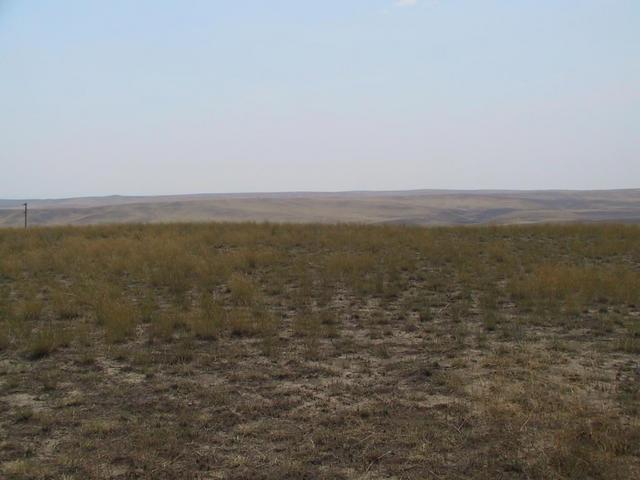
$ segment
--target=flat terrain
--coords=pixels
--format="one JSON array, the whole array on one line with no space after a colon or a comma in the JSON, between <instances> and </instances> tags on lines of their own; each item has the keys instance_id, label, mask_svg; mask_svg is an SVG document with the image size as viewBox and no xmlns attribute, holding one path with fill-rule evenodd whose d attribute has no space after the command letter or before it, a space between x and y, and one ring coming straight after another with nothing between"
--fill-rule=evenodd
<instances>
[{"instance_id":1,"label":"flat terrain","mask_svg":"<svg viewBox=\"0 0 640 480\"><path fill-rule=\"evenodd\" d=\"M344 222L374 224L388 223L418 225L461 225L495 223L500 224L558 222L640 222L640 190L582 191L439 191L422 190L397 192L291 193L259 194L212 194L156 197L99 197L56 200L29 200L31 210L31 222L35 225L130 223L237 221L259 221L309 223L331 223ZM0 226L21 226L23 221L21 206L22 201L0 200Z\"/></svg>"},{"instance_id":2,"label":"flat terrain","mask_svg":"<svg viewBox=\"0 0 640 480\"><path fill-rule=\"evenodd\" d=\"M180 224L71 227L0 230L0 479L488 479L640 479L640 227L625 225L524 226L445 228L271 224Z\"/></svg>"}]
</instances>

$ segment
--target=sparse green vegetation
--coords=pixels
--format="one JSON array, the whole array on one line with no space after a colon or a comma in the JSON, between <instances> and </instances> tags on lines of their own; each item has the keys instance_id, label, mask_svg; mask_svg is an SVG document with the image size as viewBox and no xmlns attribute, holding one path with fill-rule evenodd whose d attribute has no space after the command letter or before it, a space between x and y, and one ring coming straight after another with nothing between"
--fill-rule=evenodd
<instances>
[{"instance_id":1,"label":"sparse green vegetation","mask_svg":"<svg viewBox=\"0 0 640 480\"><path fill-rule=\"evenodd\" d=\"M640 476L640 234L640 227L616 225L570 225L440 228L390 226L245 224L121 225L117 226L0 230L0 478L408 478L626 479Z\"/></svg>"}]
</instances>

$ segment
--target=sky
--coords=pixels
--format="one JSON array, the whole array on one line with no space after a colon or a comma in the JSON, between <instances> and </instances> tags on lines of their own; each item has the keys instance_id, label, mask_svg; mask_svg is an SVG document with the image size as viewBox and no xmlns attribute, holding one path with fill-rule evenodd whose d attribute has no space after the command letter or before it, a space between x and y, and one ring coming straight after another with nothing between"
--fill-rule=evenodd
<instances>
[{"instance_id":1,"label":"sky","mask_svg":"<svg viewBox=\"0 0 640 480\"><path fill-rule=\"evenodd\" d=\"M183 193L432 189L595 189L640 187L640 2L636 0L132 0L0 0L0 198L35 198L117 194L146 195Z\"/></svg>"}]
</instances>

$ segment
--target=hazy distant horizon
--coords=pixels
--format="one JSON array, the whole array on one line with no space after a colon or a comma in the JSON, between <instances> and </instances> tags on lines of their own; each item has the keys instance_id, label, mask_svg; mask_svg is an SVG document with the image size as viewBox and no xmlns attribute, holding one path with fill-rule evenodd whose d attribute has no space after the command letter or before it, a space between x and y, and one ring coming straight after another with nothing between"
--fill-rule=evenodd
<instances>
[{"instance_id":1,"label":"hazy distant horizon","mask_svg":"<svg viewBox=\"0 0 640 480\"><path fill-rule=\"evenodd\" d=\"M322 192L302 192L207 194L160 196L124 196L86 197L63 199L29 199L29 219L31 226L145 223L253 221L258 222L403 224L412 225L464 225L582 222L640 223L640 189L623 190L573 191L442 190ZM22 227L24 222L21 200L0 200L0 227Z\"/></svg>"},{"instance_id":2,"label":"hazy distant horizon","mask_svg":"<svg viewBox=\"0 0 640 480\"><path fill-rule=\"evenodd\" d=\"M602 190L640 187L640 144L637 140L640 121L640 1L520 2L349 0L258 2L115 0L109 2L0 0L0 198L60 198L117 195L173 195L197 192L388 191L424 189L453 190Z\"/></svg>"},{"instance_id":3,"label":"hazy distant horizon","mask_svg":"<svg viewBox=\"0 0 640 480\"><path fill-rule=\"evenodd\" d=\"M175 193L143 194L78 195L54 197L38 196L22 196L0 197L1 201L23 201L27 200L38 201L53 201L97 198L95 199L118 198L154 198L224 196L255 196L253 197L284 195L334 195L357 194L399 194L428 193L445 194L449 193L456 194L474 194L507 193L521 194L532 193L585 193L639 191L640 187L589 189L511 189L454 189L448 188L440 189L424 188L393 190L323 190L271 191L207 192Z\"/></svg>"}]
</instances>

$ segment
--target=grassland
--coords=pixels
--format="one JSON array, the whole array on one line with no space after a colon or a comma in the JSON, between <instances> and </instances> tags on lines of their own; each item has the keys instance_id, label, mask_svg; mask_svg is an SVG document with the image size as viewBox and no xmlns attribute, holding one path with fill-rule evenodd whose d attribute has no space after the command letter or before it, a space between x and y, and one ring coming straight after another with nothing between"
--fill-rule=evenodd
<instances>
[{"instance_id":1,"label":"grassland","mask_svg":"<svg viewBox=\"0 0 640 480\"><path fill-rule=\"evenodd\" d=\"M351 479L623 479L640 478L640 227L619 225L439 228L262 224L245 223L105 226L0 230L0 478L267 479L300 478Z\"/></svg>"},{"instance_id":2,"label":"grassland","mask_svg":"<svg viewBox=\"0 0 640 480\"><path fill-rule=\"evenodd\" d=\"M82 225L128 223L239 221L306 223L344 223L434 225L515 224L561 222L615 222L640 223L640 189L594 191L450 191L428 190L385 192L214 194L138 197L113 196L48 200L29 200L30 220L33 225ZM23 201L0 199L0 226L20 227L23 223Z\"/></svg>"}]
</instances>

